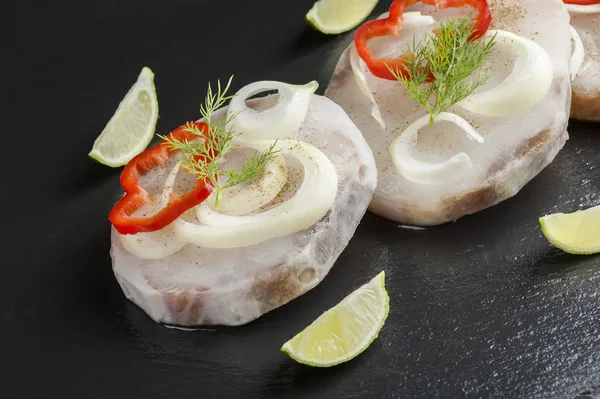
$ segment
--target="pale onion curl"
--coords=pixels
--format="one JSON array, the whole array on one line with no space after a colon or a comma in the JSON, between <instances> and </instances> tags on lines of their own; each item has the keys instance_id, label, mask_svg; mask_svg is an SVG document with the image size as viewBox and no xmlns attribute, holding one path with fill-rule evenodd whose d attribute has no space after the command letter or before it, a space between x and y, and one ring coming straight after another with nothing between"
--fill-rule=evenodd
<instances>
[{"instance_id":1,"label":"pale onion curl","mask_svg":"<svg viewBox=\"0 0 600 399\"><path fill-rule=\"evenodd\" d=\"M286 183L288 178L288 169L285 160L281 154L277 154L273 160L267 162L261 175L252 181L234 186L226 189L218 208L219 212L227 215L238 216L250 213L258 209L272 201L279 193ZM243 146L262 152L269 148L265 144L267 141L251 141L243 144ZM215 208L215 200L216 196L214 192L200 205Z\"/></svg>"},{"instance_id":2,"label":"pale onion curl","mask_svg":"<svg viewBox=\"0 0 600 399\"><path fill-rule=\"evenodd\" d=\"M402 176L408 180L421 184L432 184L444 181L455 176L472 167L472 163L470 158L466 153L462 152L443 162L437 163L432 163L420 161L414 158L413 153L413 148L416 143L419 129L429 124L430 116L425 115L414 122L399 136L390 145L389 150L393 161L397 169ZM474 139L480 143L484 143L484 138L476 132L474 128L465 120L456 114L446 112L442 112L436 118L434 122L447 121L453 123L465 131L469 138Z\"/></svg>"},{"instance_id":3,"label":"pale onion curl","mask_svg":"<svg viewBox=\"0 0 600 399\"><path fill-rule=\"evenodd\" d=\"M338 177L334 166L324 153L308 143L294 140L279 140L275 148L286 155L294 157L302 163L304 171L303 181L294 195L289 199L263 212L244 216L232 216L219 213L206 206L200 206L198 210L199 224L186 221L180 218L173 223L176 234L192 244L207 248L233 248L250 246L274 238L291 234L308 228L324 217L331 207L337 194ZM272 141L263 144L271 145Z\"/></svg>"},{"instance_id":4,"label":"pale onion curl","mask_svg":"<svg viewBox=\"0 0 600 399\"><path fill-rule=\"evenodd\" d=\"M490 39L495 36L496 43L502 43L510 46L517 54L513 69L507 78L491 89L474 93L456 104L471 112L483 115L499 117L519 114L536 105L543 99L550 88L553 77L553 69L551 60L546 51L539 45L533 41L510 32L499 30L489 30L484 37Z\"/></svg>"},{"instance_id":5,"label":"pale onion curl","mask_svg":"<svg viewBox=\"0 0 600 399\"><path fill-rule=\"evenodd\" d=\"M185 246L187 241L175 233L171 224L162 229L154 232L144 232L131 235L119 235L121 242L126 250L139 257L145 259L158 259L168 256L177 252ZM177 162L170 172L165 181L163 190L157 199L156 203L152 205L153 209L147 211L151 213L156 212L165 207L169 200L169 197L173 191L177 175L179 173L181 162Z\"/></svg>"},{"instance_id":6,"label":"pale onion curl","mask_svg":"<svg viewBox=\"0 0 600 399\"><path fill-rule=\"evenodd\" d=\"M581 39L577 31L573 26L569 25L571 38L574 43L574 48L573 52L571 56L570 65L571 80L574 80L582 65L585 57L585 52L583 44Z\"/></svg>"},{"instance_id":7,"label":"pale onion curl","mask_svg":"<svg viewBox=\"0 0 600 399\"><path fill-rule=\"evenodd\" d=\"M383 129L386 129L386 125L378 105L368 85L366 74L367 68L364 62L359 56L355 46L353 44L350 49L350 64L357 84L360 90L369 100L372 105L371 112L372 117L374 118ZM412 29L425 26L433 25L435 21L434 17L422 15L420 12L407 12L403 14L403 29ZM379 19L388 17L389 13L385 13L379 17Z\"/></svg>"},{"instance_id":8,"label":"pale onion curl","mask_svg":"<svg viewBox=\"0 0 600 399\"><path fill-rule=\"evenodd\" d=\"M318 87L318 82L312 81L305 85L292 85L275 81L259 81L248 85L239 90L231 101L227 113L232 119L227 128L241 133L241 139L247 141L280 139L290 137L300 126L306 115L311 97ZM279 93L277 103L271 108L261 111L257 111L248 107L245 101L250 97L269 90L275 90Z\"/></svg>"}]
</instances>

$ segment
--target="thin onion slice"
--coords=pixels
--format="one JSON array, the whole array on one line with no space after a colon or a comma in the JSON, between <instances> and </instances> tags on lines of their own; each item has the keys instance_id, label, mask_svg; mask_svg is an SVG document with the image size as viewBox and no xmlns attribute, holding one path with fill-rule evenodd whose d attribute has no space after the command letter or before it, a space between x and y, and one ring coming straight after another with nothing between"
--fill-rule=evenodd
<instances>
[{"instance_id":1,"label":"thin onion slice","mask_svg":"<svg viewBox=\"0 0 600 399\"><path fill-rule=\"evenodd\" d=\"M308 228L316 223L328 213L337 194L338 179L336 169L326 155L308 143L292 140L281 140L276 144L276 149L296 158L302 163L304 170L304 180L295 194L288 200L261 213L247 216L228 216L213 211L202 213L201 224L191 223L181 219L176 220L173 224L177 234L189 242L201 247L214 248L232 248L250 246L274 238L291 234Z\"/></svg>"},{"instance_id":2,"label":"thin onion slice","mask_svg":"<svg viewBox=\"0 0 600 399\"><path fill-rule=\"evenodd\" d=\"M402 17L403 23L402 28L407 27L426 26L431 25L435 23L435 19L431 16L427 15L422 15L421 12L416 11L407 12L403 13ZM382 14L376 19L383 19L389 17L389 12L386 12Z\"/></svg>"},{"instance_id":3,"label":"thin onion slice","mask_svg":"<svg viewBox=\"0 0 600 399\"><path fill-rule=\"evenodd\" d=\"M174 189L176 179L179 172L181 165L180 160L172 169L167 177L157 205L158 209L164 208L168 203L171 195Z\"/></svg>"},{"instance_id":4,"label":"thin onion slice","mask_svg":"<svg viewBox=\"0 0 600 399\"><path fill-rule=\"evenodd\" d=\"M241 133L241 138L245 141L287 138L299 128L305 117L311 97L318 87L318 83L314 80L305 85L292 85L275 81L259 81L248 85L239 90L231 101L227 113L230 117L236 115L228 126L233 131ZM246 106L246 99L263 91L277 90L279 95L277 103L271 108L258 112Z\"/></svg>"},{"instance_id":5,"label":"thin onion slice","mask_svg":"<svg viewBox=\"0 0 600 399\"><path fill-rule=\"evenodd\" d=\"M353 44L350 51L350 62L353 73L358 86L362 93L368 98L372 105L371 113L372 117L376 120L383 129L386 129L386 125L378 105L368 85L366 74L367 69L365 64L359 56L355 46ZM434 17L422 15L420 12L407 12L403 14L403 28L411 28L427 26L435 23ZM385 13L377 19L386 18L389 14L389 13Z\"/></svg>"},{"instance_id":6,"label":"thin onion slice","mask_svg":"<svg viewBox=\"0 0 600 399\"><path fill-rule=\"evenodd\" d=\"M574 27L569 25L571 37L574 43L574 50L571 57L570 64L571 76L571 80L574 80L582 65L585 57L585 52L583 44L581 39L578 33Z\"/></svg>"},{"instance_id":7,"label":"thin onion slice","mask_svg":"<svg viewBox=\"0 0 600 399\"><path fill-rule=\"evenodd\" d=\"M228 215L238 216L250 213L258 209L272 201L286 184L288 175L286 162L279 153L275 158L267 163L261 175L254 181L248 184L244 183L227 189L218 208L218 212ZM253 141L242 144L244 147L248 147L262 152L268 149L272 141ZM215 202L216 194L214 193L208 197L206 201L199 205L196 210L204 208L215 208Z\"/></svg>"},{"instance_id":8,"label":"thin onion slice","mask_svg":"<svg viewBox=\"0 0 600 399\"><path fill-rule=\"evenodd\" d=\"M470 158L466 153L462 152L455 155L451 158L441 163L430 163L417 160L413 157L412 151L417 139L418 134L418 130L427 125L430 119L430 115L425 115L414 122L399 136L391 143L389 150L394 163L400 174L408 180L418 183L427 184L431 184L443 181L459 174L465 170L472 167L472 163ZM466 120L455 114L446 112L442 112L436 118L434 123L441 121L448 121L453 123L464 130L470 138L474 139L480 143L484 143L484 138L478 134L475 130Z\"/></svg>"},{"instance_id":9,"label":"thin onion slice","mask_svg":"<svg viewBox=\"0 0 600 399\"><path fill-rule=\"evenodd\" d=\"M502 82L489 90L472 94L456 104L471 112L488 116L506 116L518 114L534 106L543 99L550 88L553 76L553 70L551 61L545 50L535 42L507 31L499 30L491 30L486 33L485 37L490 38L496 35L496 42L510 45L518 54L511 74Z\"/></svg>"},{"instance_id":10,"label":"thin onion slice","mask_svg":"<svg viewBox=\"0 0 600 399\"><path fill-rule=\"evenodd\" d=\"M139 233L132 235L120 235L121 242L126 250L135 255L143 259L159 259L173 254L179 251L186 245L187 241L175 233L173 228L173 223L158 231Z\"/></svg>"},{"instance_id":11,"label":"thin onion slice","mask_svg":"<svg viewBox=\"0 0 600 399\"><path fill-rule=\"evenodd\" d=\"M126 250L139 257L145 259L158 259L168 256L177 252L187 244L186 240L176 235L171 224L160 230L152 232L139 233L132 235L119 235L121 242ZM169 201L169 197L173 191L177 175L180 168L181 162L177 162L170 172L165 181L164 187L154 207L157 210L164 208Z\"/></svg>"},{"instance_id":12,"label":"thin onion slice","mask_svg":"<svg viewBox=\"0 0 600 399\"><path fill-rule=\"evenodd\" d=\"M366 70L362 64L364 63L359 56L355 46L353 44L350 51L350 62L355 79L362 93L368 98L372 105L371 115L378 123L382 129L386 130L386 125L378 105L372 93L369 88L364 71Z\"/></svg>"},{"instance_id":13,"label":"thin onion slice","mask_svg":"<svg viewBox=\"0 0 600 399\"><path fill-rule=\"evenodd\" d=\"M565 7L569 13L578 14L585 14L600 13L600 4L586 5L565 4Z\"/></svg>"}]
</instances>

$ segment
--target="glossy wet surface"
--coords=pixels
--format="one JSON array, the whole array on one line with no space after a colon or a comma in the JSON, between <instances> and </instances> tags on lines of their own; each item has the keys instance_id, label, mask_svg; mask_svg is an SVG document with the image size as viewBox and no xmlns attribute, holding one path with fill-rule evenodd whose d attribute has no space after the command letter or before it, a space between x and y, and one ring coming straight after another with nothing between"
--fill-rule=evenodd
<instances>
[{"instance_id":1,"label":"glossy wet surface","mask_svg":"<svg viewBox=\"0 0 600 399\"><path fill-rule=\"evenodd\" d=\"M592 398L600 384L600 258L565 255L545 242L536 219L545 213L568 212L600 204L600 125L571 123L571 138L555 161L515 197L493 208L440 227L423 230L405 229L368 213L345 252L322 283L302 297L246 326L186 332L157 325L123 296L113 276L108 252L110 244L107 214L119 194L118 171L94 164L85 155L144 64L154 68L161 114L156 131L163 133L196 116L208 80L236 74L235 89L254 80L269 79L303 83L315 78L324 86L351 36L323 37L306 29L302 17L313 1L214 2L152 1L58 1L47 7L30 0L1 6L3 20L0 42L5 51L0 67L4 129L4 209L2 235L4 287L0 296L2 323L0 338L5 368L0 378L9 397L33 398L53 392L64 397L325 398L431 398L454 397L485 398ZM392 309L379 338L358 359L334 369L312 369L293 363L278 348L303 327L384 268ZM384 11L383 1L373 15Z\"/></svg>"}]
</instances>

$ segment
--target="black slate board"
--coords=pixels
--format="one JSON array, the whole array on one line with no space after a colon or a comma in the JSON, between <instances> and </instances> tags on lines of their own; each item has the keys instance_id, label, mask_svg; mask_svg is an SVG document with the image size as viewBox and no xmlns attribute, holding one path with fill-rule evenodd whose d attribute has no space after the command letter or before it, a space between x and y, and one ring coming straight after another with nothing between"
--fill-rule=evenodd
<instances>
[{"instance_id":1,"label":"black slate board","mask_svg":"<svg viewBox=\"0 0 600 399\"><path fill-rule=\"evenodd\" d=\"M368 213L355 236L327 278L312 292L244 327L184 332L157 325L122 295L110 268L108 211L119 194L118 171L97 165L86 158L93 142L144 64L155 71L160 107L159 132L163 133L196 116L207 82L236 73L235 88L256 80L269 79L301 83L317 78L323 88L351 34L327 38L306 28L303 17L313 0L280 1L127 0L52 1L14 0L0 4L0 82L2 100L3 188L2 244L3 288L1 292L2 398L66 397L149 398L177 397L216 398L300 397L305 398L431 398L454 397L483 398L591 398L600 383L600 257L567 256L546 243L538 227L537 217L546 213L575 210L600 203L600 125L572 122L570 139L556 161L513 198L493 208L440 227L421 231L407 230ZM334 369L312 369L293 363L278 351L281 344L381 269L386 269L392 312L377 341L358 359ZM382 1L375 13L383 12L389 2Z\"/></svg>"}]
</instances>

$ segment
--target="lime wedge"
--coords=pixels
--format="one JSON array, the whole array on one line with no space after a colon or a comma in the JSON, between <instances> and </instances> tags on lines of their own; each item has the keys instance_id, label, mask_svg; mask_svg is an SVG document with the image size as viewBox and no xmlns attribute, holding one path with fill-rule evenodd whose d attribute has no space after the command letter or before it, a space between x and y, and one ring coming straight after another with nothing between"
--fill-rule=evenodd
<instances>
[{"instance_id":1,"label":"lime wedge","mask_svg":"<svg viewBox=\"0 0 600 399\"><path fill-rule=\"evenodd\" d=\"M158 116L158 105L154 82L154 74L148 67L144 67L141 72L136 83L132 87L121 102L117 110L95 142L89 156L93 159L108 166L115 167L125 165L136 155L142 152L148 145L153 137Z\"/></svg>"},{"instance_id":2,"label":"lime wedge","mask_svg":"<svg viewBox=\"0 0 600 399\"><path fill-rule=\"evenodd\" d=\"M552 245L568 253L575 254L594 254L600 252L600 205L589 209L568 214L559 213L545 216L539 219L542 231L545 236Z\"/></svg>"},{"instance_id":3,"label":"lime wedge","mask_svg":"<svg viewBox=\"0 0 600 399\"><path fill-rule=\"evenodd\" d=\"M352 359L364 351L373 341L377 336L387 317L389 310L389 298L385 288L385 276L383 271L368 283L354 291L337 305L326 312L305 329L283 345L281 350L297 362L318 367L327 367L339 364Z\"/></svg>"},{"instance_id":4,"label":"lime wedge","mask_svg":"<svg viewBox=\"0 0 600 399\"><path fill-rule=\"evenodd\" d=\"M318 0L306 15L306 21L312 26L319 31L326 34L339 34L350 30L357 26L370 15L379 0Z\"/></svg>"}]
</instances>

